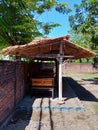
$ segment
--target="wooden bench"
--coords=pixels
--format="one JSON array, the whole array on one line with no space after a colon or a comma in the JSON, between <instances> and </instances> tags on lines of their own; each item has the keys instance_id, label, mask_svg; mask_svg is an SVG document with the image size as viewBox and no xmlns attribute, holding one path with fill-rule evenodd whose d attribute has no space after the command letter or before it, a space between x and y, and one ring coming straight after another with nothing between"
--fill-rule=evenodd
<instances>
[{"instance_id":1,"label":"wooden bench","mask_svg":"<svg viewBox=\"0 0 98 130\"><path fill-rule=\"evenodd\" d=\"M32 89L35 90L33 89L38 90L47 90L52 91L52 98L54 98L54 78L31 78Z\"/></svg>"}]
</instances>

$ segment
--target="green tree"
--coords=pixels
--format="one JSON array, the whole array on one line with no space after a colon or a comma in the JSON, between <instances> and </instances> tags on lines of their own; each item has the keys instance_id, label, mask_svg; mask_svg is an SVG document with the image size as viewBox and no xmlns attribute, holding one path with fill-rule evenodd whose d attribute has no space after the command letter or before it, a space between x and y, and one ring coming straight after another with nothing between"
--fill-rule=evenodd
<instances>
[{"instance_id":1,"label":"green tree","mask_svg":"<svg viewBox=\"0 0 98 130\"><path fill-rule=\"evenodd\" d=\"M79 32L80 33L75 33L77 32L73 30L69 30L71 31L68 31L71 36L71 41L74 42L74 43L86 48L88 48L89 44L90 43L87 43L85 38L84 38L83 34ZM86 44L85 45L85 43L86 43Z\"/></svg>"},{"instance_id":2,"label":"green tree","mask_svg":"<svg viewBox=\"0 0 98 130\"><path fill-rule=\"evenodd\" d=\"M77 5L74 5L75 9L75 15L71 15L69 18L71 28L75 31L76 35L78 33L82 34L82 38L83 37L86 44L88 44L88 48L89 47L92 49L96 49L94 48L98 47L98 41L97 43L98 39L98 0L82 0L81 4L79 5L75 4Z\"/></svg>"},{"instance_id":3,"label":"green tree","mask_svg":"<svg viewBox=\"0 0 98 130\"><path fill-rule=\"evenodd\" d=\"M57 1L59 0L1 0L0 3L0 40L2 40L6 41L12 45L21 44L25 44L29 42L33 39L37 37L43 36L48 34L52 28L59 26L59 24L57 23L49 22L51 23L46 23L40 22L40 21L36 19L36 16L40 15L46 11L48 11L52 9L53 8L55 8L55 10L61 13L67 13L71 10L68 8L67 7L68 3L61 3ZM44 31L41 31L42 30Z\"/></svg>"}]
</instances>

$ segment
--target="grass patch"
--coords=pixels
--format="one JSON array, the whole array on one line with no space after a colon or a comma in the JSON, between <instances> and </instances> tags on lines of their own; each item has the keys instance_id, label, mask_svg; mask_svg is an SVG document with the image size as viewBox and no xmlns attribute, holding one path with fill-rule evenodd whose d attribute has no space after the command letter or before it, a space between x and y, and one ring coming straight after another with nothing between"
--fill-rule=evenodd
<instances>
[{"instance_id":1,"label":"grass patch","mask_svg":"<svg viewBox=\"0 0 98 130\"><path fill-rule=\"evenodd\" d=\"M79 75L81 76L79 77L86 78L98 78L98 73L84 73Z\"/></svg>"},{"instance_id":2,"label":"grass patch","mask_svg":"<svg viewBox=\"0 0 98 130\"><path fill-rule=\"evenodd\" d=\"M94 103L93 106L96 113L97 115L98 113L98 103Z\"/></svg>"}]
</instances>

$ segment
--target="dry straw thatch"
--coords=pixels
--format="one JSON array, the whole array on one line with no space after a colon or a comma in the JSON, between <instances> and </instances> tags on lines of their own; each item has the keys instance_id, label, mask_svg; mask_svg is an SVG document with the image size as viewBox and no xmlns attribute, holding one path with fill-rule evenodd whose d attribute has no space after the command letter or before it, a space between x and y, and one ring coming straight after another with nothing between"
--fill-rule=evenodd
<instances>
[{"instance_id":1,"label":"dry straw thatch","mask_svg":"<svg viewBox=\"0 0 98 130\"><path fill-rule=\"evenodd\" d=\"M20 45L10 46L4 49L0 52L0 54L7 55L14 55L22 57L26 57L31 58L37 55L44 55L48 54L48 56L53 56L55 54L59 54L60 52L59 53L60 48L60 44L62 43L63 49L63 55L68 56L72 55L74 59L87 58L93 57L97 54L89 50L79 46L75 44L69 40L70 37L68 35L66 36L55 38L47 38L39 40L33 40L33 41L29 43L24 45Z\"/></svg>"}]
</instances>

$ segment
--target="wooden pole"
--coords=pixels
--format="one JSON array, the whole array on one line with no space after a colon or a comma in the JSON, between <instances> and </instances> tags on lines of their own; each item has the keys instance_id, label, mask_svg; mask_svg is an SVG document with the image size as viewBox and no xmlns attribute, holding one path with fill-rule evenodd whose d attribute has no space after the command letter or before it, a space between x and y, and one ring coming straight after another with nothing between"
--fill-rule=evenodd
<instances>
[{"instance_id":1,"label":"wooden pole","mask_svg":"<svg viewBox=\"0 0 98 130\"><path fill-rule=\"evenodd\" d=\"M62 100L62 61L63 59L61 55L59 58L59 100Z\"/></svg>"},{"instance_id":2,"label":"wooden pole","mask_svg":"<svg viewBox=\"0 0 98 130\"><path fill-rule=\"evenodd\" d=\"M59 82L59 84L58 82L59 86L59 100L62 100L62 69L63 55L63 43L60 43L60 47L59 54L60 52L59 57L59 80L58 78Z\"/></svg>"}]
</instances>

